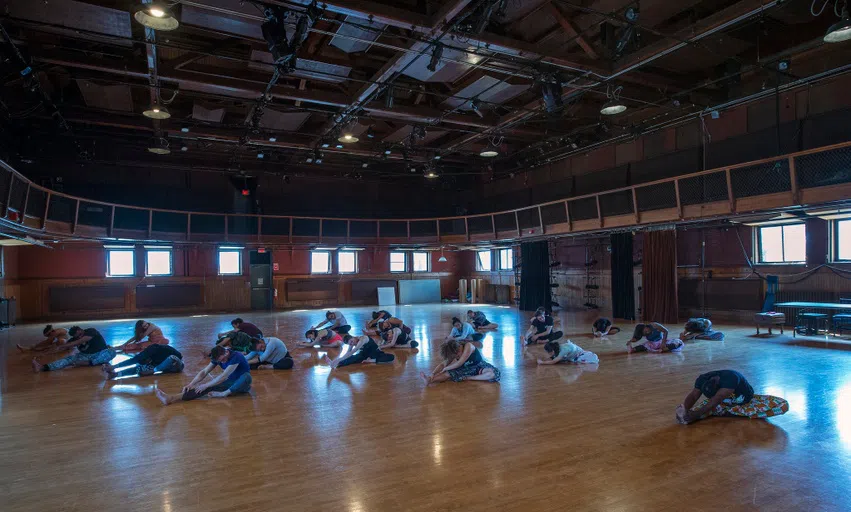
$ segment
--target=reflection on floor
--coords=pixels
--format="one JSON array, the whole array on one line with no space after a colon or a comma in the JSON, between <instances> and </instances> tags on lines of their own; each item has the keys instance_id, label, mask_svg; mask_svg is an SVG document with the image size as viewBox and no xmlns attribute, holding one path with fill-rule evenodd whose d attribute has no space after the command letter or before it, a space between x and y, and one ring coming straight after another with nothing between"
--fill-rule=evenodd
<instances>
[{"instance_id":1,"label":"reflection on floor","mask_svg":"<svg viewBox=\"0 0 851 512\"><path fill-rule=\"evenodd\" d=\"M97 368L87 368L35 375L13 344L38 342L42 326L22 326L0 333L0 510L278 511L598 510L603 511L674 510L846 510L851 480L851 353L812 337L806 344L787 335L755 339L752 327L716 326L728 334L725 342L703 341L687 345L681 354L626 354L624 345L632 329L604 340L590 338L591 313L561 313L562 327L577 344L602 356L599 368L567 366L537 367L541 347L524 356L517 341L528 326L528 314L504 307L480 307L501 328L485 337L483 355L502 370L502 383L446 383L426 389L416 375L438 363L437 348L450 329L450 318L467 310L465 305L401 306L391 310L413 326L416 339L424 342L419 350L396 350L396 364L379 367L364 365L331 371L319 362L322 350L297 350L294 370L256 372L251 396L220 400L206 399L165 408L151 395L155 386L176 393L204 363L200 355L228 325L230 314L153 319L186 357L186 373L106 382ZM713 419L686 427L675 424L674 410L701 371L733 367L746 375L758 391L788 398L790 413L768 421ZM323 317L321 310L240 315L291 344ZM101 330L113 345L130 338L134 320L84 323ZM342 309L350 322L360 328L372 308Z\"/></svg>"}]
</instances>

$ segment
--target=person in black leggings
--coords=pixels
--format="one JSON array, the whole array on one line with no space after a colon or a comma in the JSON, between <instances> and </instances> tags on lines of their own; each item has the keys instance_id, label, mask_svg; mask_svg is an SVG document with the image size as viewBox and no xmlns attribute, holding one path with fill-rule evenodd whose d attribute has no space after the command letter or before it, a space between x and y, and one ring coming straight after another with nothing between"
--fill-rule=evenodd
<instances>
[{"instance_id":1,"label":"person in black leggings","mask_svg":"<svg viewBox=\"0 0 851 512\"><path fill-rule=\"evenodd\" d=\"M114 365L107 363L102 366L102 370L108 379L132 376L145 376L157 373L179 373L183 371L184 367L181 353L169 345L152 344L147 347L135 356Z\"/></svg>"},{"instance_id":2,"label":"person in black leggings","mask_svg":"<svg viewBox=\"0 0 851 512\"><path fill-rule=\"evenodd\" d=\"M539 308L536 312L531 324L532 324L525 337L525 345L529 345L539 343L544 343L560 339L563 335L563 331L553 331L554 321L553 317L548 314L543 310Z\"/></svg>"},{"instance_id":3,"label":"person in black leggings","mask_svg":"<svg viewBox=\"0 0 851 512\"><path fill-rule=\"evenodd\" d=\"M360 363L370 363L383 364L392 363L395 359L394 355L385 353L380 350L376 342L368 336L353 337L347 334L343 339L347 347L344 353L332 361L326 354L323 358L326 363L333 369L344 366Z\"/></svg>"}]
</instances>

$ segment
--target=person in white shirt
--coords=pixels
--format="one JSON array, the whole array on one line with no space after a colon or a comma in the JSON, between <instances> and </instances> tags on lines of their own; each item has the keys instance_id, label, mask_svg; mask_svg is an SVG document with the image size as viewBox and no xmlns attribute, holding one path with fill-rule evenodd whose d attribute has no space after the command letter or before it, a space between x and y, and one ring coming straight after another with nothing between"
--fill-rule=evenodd
<instances>
[{"instance_id":1,"label":"person in white shirt","mask_svg":"<svg viewBox=\"0 0 851 512\"><path fill-rule=\"evenodd\" d=\"M268 337L264 339L253 340L251 346L251 351L246 357L248 363L252 369L264 369L269 368L283 370L291 369L294 363L293 359L283 341L275 337Z\"/></svg>"},{"instance_id":2,"label":"person in white shirt","mask_svg":"<svg viewBox=\"0 0 851 512\"><path fill-rule=\"evenodd\" d=\"M556 341L547 342L544 346L545 351L550 355L550 360L537 359L538 365L549 365L561 363L588 364L599 364L599 357L592 352L586 351L569 340L561 344Z\"/></svg>"},{"instance_id":3,"label":"person in white shirt","mask_svg":"<svg viewBox=\"0 0 851 512\"><path fill-rule=\"evenodd\" d=\"M317 330L327 324L330 326L328 328L336 332L342 336L347 334L350 332L351 328L342 312L338 310L334 310L326 312L326 319L317 325L311 328Z\"/></svg>"}]
</instances>

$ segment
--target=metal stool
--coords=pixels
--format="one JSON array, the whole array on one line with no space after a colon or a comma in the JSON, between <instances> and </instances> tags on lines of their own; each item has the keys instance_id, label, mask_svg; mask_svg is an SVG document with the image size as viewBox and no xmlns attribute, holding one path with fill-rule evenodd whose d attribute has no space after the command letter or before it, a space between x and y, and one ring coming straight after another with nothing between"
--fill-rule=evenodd
<instances>
[{"instance_id":1,"label":"metal stool","mask_svg":"<svg viewBox=\"0 0 851 512\"><path fill-rule=\"evenodd\" d=\"M833 315L832 320L833 333L841 336L843 330L851 330L851 313L839 313ZM851 304L851 298L840 298L840 304Z\"/></svg>"},{"instance_id":2,"label":"metal stool","mask_svg":"<svg viewBox=\"0 0 851 512\"><path fill-rule=\"evenodd\" d=\"M799 312L797 316L794 336L799 333L803 335L819 335L819 324L823 322L823 330L828 333L829 329L829 317L827 314L804 310Z\"/></svg>"}]
</instances>

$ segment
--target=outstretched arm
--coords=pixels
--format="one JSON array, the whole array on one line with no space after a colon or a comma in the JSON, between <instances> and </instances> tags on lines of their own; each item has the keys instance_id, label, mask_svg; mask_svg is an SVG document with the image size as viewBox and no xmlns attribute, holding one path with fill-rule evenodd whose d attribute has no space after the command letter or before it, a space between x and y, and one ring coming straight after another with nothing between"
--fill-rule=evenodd
<instances>
[{"instance_id":1,"label":"outstretched arm","mask_svg":"<svg viewBox=\"0 0 851 512\"><path fill-rule=\"evenodd\" d=\"M714 397L712 397L706 405L698 409L694 410L687 409L685 417L686 421L693 421L699 419L707 413L712 411L727 398L734 393L734 389L723 388L718 389ZM698 399L700 393L697 389L698 393Z\"/></svg>"},{"instance_id":2,"label":"outstretched arm","mask_svg":"<svg viewBox=\"0 0 851 512\"><path fill-rule=\"evenodd\" d=\"M476 348L469 344L465 344L464 349L461 354L459 358L454 361L450 364L444 367L443 372L447 372L458 368L462 366L468 360L472 353Z\"/></svg>"},{"instance_id":3,"label":"outstretched arm","mask_svg":"<svg viewBox=\"0 0 851 512\"><path fill-rule=\"evenodd\" d=\"M558 363L562 360L560 356L556 356L555 358L549 359L538 359L537 362L540 365L553 365Z\"/></svg>"},{"instance_id":4,"label":"outstretched arm","mask_svg":"<svg viewBox=\"0 0 851 512\"><path fill-rule=\"evenodd\" d=\"M202 381L207 377L214 367L214 363L209 363L206 367L200 371L198 373L188 385L183 388L184 393L190 389L193 389L196 385Z\"/></svg>"},{"instance_id":5,"label":"outstretched arm","mask_svg":"<svg viewBox=\"0 0 851 512\"><path fill-rule=\"evenodd\" d=\"M650 325L661 332L663 337L662 340L663 344L668 338L669 332L667 328L661 324L654 322Z\"/></svg>"},{"instance_id":6,"label":"outstretched arm","mask_svg":"<svg viewBox=\"0 0 851 512\"><path fill-rule=\"evenodd\" d=\"M330 322L326 317L326 319L311 328L311 329L318 330L327 324L331 324L331 320Z\"/></svg>"},{"instance_id":7,"label":"outstretched arm","mask_svg":"<svg viewBox=\"0 0 851 512\"><path fill-rule=\"evenodd\" d=\"M682 403L682 404L687 411L691 409L703 393L699 389L695 388L690 391L690 392L685 398Z\"/></svg>"},{"instance_id":8,"label":"outstretched arm","mask_svg":"<svg viewBox=\"0 0 851 512\"><path fill-rule=\"evenodd\" d=\"M238 365L234 364L227 367L226 369L213 379L202 384L198 388L199 392L225 381L236 369Z\"/></svg>"}]
</instances>

